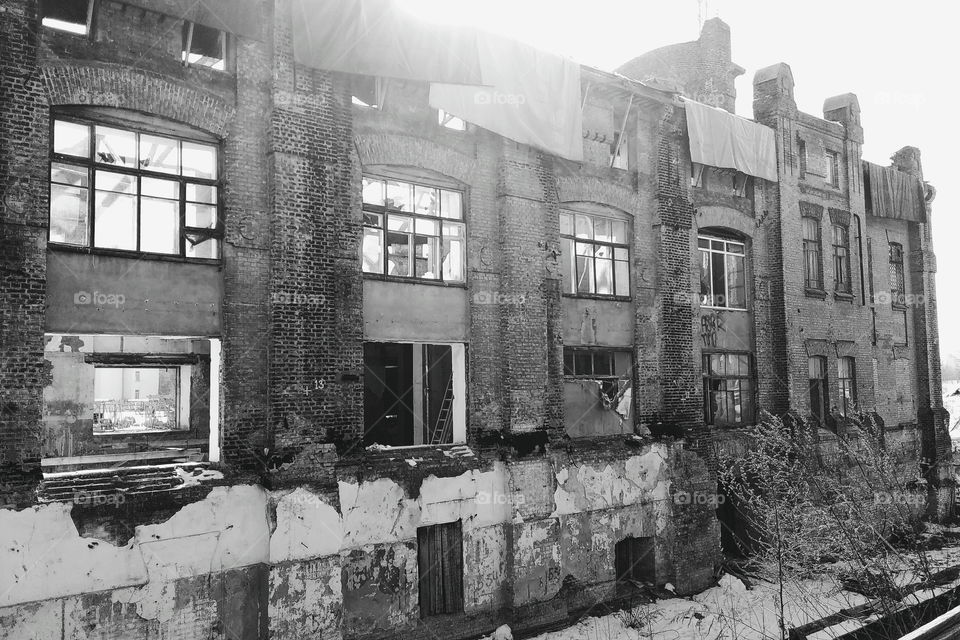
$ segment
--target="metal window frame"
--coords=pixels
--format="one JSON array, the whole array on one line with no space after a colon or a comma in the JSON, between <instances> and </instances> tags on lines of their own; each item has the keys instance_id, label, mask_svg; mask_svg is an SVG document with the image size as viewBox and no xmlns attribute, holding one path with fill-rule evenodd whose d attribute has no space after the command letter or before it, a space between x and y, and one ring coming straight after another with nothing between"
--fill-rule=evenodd
<instances>
[{"instance_id":1,"label":"metal window frame","mask_svg":"<svg viewBox=\"0 0 960 640\"><path fill-rule=\"evenodd\" d=\"M703 386L704 420L705 424L714 426L715 417L711 409L709 384L711 380L729 380L746 381L749 385L749 390L740 389L741 399L741 421L733 425L726 425L721 428L737 428L750 425L756 422L757 412L758 386L756 376L755 356L752 352L741 350L703 350L701 354L701 374ZM709 358L716 355L724 355L747 356L748 373L744 375L710 374ZM745 392L750 394L752 411L750 416L746 416L743 408ZM723 393L733 393L728 390Z\"/></svg>"},{"instance_id":2,"label":"metal window frame","mask_svg":"<svg viewBox=\"0 0 960 640\"><path fill-rule=\"evenodd\" d=\"M569 275L573 284L573 291L563 292L566 296L623 300L632 298L632 276L630 267L633 253L630 241L633 231L632 221L628 219L607 215L583 212L571 209L561 209L559 215L570 215L574 218L573 234L560 234L560 239L571 239L574 258L572 265L573 273ZM625 223L627 242L621 243L602 241L577 237L576 232L575 219L578 214L588 217L592 220L601 219ZM595 252L589 255L581 255L576 252L577 243L588 245L610 247L613 266L611 275L613 294L607 294L597 293L597 282L596 257ZM577 290L580 277L577 258L589 258L592 264L593 279L591 292L582 292ZM616 262L625 262L627 266L627 295L617 293ZM627 249L627 260L619 260L614 257L616 248Z\"/></svg>"},{"instance_id":3,"label":"metal window frame","mask_svg":"<svg viewBox=\"0 0 960 640\"><path fill-rule=\"evenodd\" d=\"M744 286L744 307L711 304L707 305L701 301L700 308L737 311L747 311L749 307L746 282L747 278L746 267L747 246L745 241L721 237L708 234L698 234L698 251L702 253L715 253L737 257L743 260ZM726 260L724 257L724 301L730 301L729 295L730 283L726 266ZM710 300L715 301L717 296L713 290L713 261L709 259ZM743 249L743 253L735 253L727 250L727 244L739 245ZM712 248L712 241L725 242L723 252ZM702 238L711 242L711 246L707 248L699 247L699 242Z\"/></svg>"}]
</instances>

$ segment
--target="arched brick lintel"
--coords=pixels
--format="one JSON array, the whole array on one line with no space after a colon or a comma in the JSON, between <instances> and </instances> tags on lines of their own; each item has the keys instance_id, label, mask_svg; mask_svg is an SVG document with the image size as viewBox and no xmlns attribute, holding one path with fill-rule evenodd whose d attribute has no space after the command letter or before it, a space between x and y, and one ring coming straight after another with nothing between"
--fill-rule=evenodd
<instances>
[{"instance_id":1,"label":"arched brick lintel","mask_svg":"<svg viewBox=\"0 0 960 640\"><path fill-rule=\"evenodd\" d=\"M381 165L406 166L428 170L447 176L466 185L472 184L478 166L474 159L464 154L426 139L410 136L391 134L378 134L376 135L359 135L355 137L355 146L362 166Z\"/></svg>"},{"instance_id":2,"label":"arched brick lintel","mask_svg":"<svg viewBox=\"0 0 960 640\"><path fill-rule=\"evenodd\" d=\"M696 222L698 228L726 228L737 232L749 238L753 238L756 228L755 220L736 210L721 206L699 206L697 210Z\"/></svg>"},{"instance_id":3,"label":"arched brick lintel","mask_svg":"<svg viewBox=\"0 0 960 640\"><path fill-rule=\"evenodd\" d=\"M186 124L223 138L235 112L235 108L219 96L158 74L115 64L62 62L44 67L42 71L50 105L88 105L135 110Z\"/></svg>"},{"instance_id":4,"label":"arched brick lintel","mask_svg":"<svg viewBox=\"0 0 960 640\"><path fill-rule=\"evenodd\" d=\"M596 203L617 209L631 215L636 216L638 208L638 196L630 189L595 178L561 178L558 182L558 197L561 204L567 202L589 202Z\"/></svg>"}]
</instances>

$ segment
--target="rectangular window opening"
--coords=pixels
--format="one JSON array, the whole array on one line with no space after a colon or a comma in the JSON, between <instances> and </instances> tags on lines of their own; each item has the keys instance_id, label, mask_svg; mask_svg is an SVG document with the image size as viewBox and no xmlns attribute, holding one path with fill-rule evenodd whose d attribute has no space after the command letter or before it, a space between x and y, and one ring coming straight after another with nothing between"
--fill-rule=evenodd
<instances>
[{"instance_id":1,"label":"rectangular window opening","mask_svg":"<svg viewBox=\"0 0 960 640\"><path fill-rule=\"evenodd\" d=\"M700 235L698 239L698 248L700 255L700 305L706 307L745 310L747 305L746 293L745 246L743 242L729 240L722 238Z\"/></svg>"},{"instance_id":2,"label":"rectangular window opening","mask_svg":"<svg viewBox=\"0 0 960 640\"><path fill-rule=\"evenodd\" d=\"M463 611L463 546L462 521L417 528L419 591L419 598L421 619L438 615L459 613Z\"/></svg>"},{"instance_id":3,"label":"rectangular window opening","mask_svg":"<svg viewBox=\"0 0 960 640\"><path fill-rule=\"evenodd\" d=\"M646 586L653 586L657 585L655 542L653 537L627 537L615 544L615 563L616 581L618 585L632 588Z\"/></svg>"},{"instance_id":4,"label":"rectangular window opening","mask_svg":"<svg viewBox=\"0 0 960 640\"><path fill-rule=\"evenodd\" d=\"M80 35L88 35L92 16L93 0L41 0L40 5L41 23L43 27Z\"/></svg>"},{"instance_id":5,"label":"rectangular window opening","mask_svg":"<svg viewBox=\"0 0 960 640\"><path fill-rule=\"evenodd\" d=\"M438 123L442 127L457 131L466 131L466 122L462 119L441 109L438 109Z\"/></svg>"},{"instance_id":6,"label":"rectangular window opening","mask_svg":"<svg viewBox=\"0 0 960 640\"><path fill-rule=\"evenodd\" d=\"M833 246L834 258L834 271L835 291L842 293L852 293L852 288L850 258L849 229L846 225L832 225Z\"/></svg>"},{"instance_id":7,"label":"rectangular window opening","mask_svg":"<svg viewBox=\"0 0 960 640\"><path fill-rule=\"evenodd\" d=\"M806 289L823 290L823 277L820 220L814 217L805 216L801 218L804 262L804 271L805 285Z\"/></svg>"},{"instance_id":8,"label":"rectangular window opening","mask_svg":"<svg viewBox=\"0 0 960 640\"><path fill-rule=\"evenodd\" d=\"M217 441L219 424L218 385L220 373L219 340L204 338L173 338L153 336L46 334L45 358L51 370L50 382L43 390L44 435L42 467L45 473L81 469L108 469L157 464L218 460L219 454L213 454L209 443Z\"/></svg>"},{"instance_id":9,"label":"rectangular window opening","mask_svg":"<svg viewBox=\"0 0 960 640\"><path fill-rule=\"evenodd\" d=\"M617 218L564 210L560 212L560 225L563 292L569 295L619 297L630 297L630 240L631 226L627 220Z\"/></svg>"},{"instance_id":10,"label":"rectangular window opening","mask_svg":"<svg viewBox=\"0 0 960 640\"><path fill-rule=\"evenodd\" d=\"M227 48L228 33L211 27L188 21L184 21L182 29L183 46L181 52L181 62L186 65L209 67L221 71L226 70Z\"/></svg>"},{"instance_id":11,"label":"rectangular window opening","mask_svg":"<svg viewBox=\"0 0 960 640\"><path fill-rule=\"evenodd\" d=\"M466 441L466 409L465 346L461 344L440 344L368 342L364 346L364 445L409 446L447 444Z\"/></svg>"},{"instance_id":12,"label":"rectangular window opening","mask_svg":"<svg viewBox=\"0 0 960 640\"><path fill-rule=\"evenodd\" d=\"M857 399L855 362L853 357L841 357L837 359L838 367L839 399L840 400L838 409L841 415L846 416L852 415L856 411Z\"/></svg>"},{"instance_id":13,"label":"rectangular window opening","mask_svg":"<svg viewBox=\"0 0 960 640\"><path fill-rule=\"evenodd\" d=\"M827 370L827 359L823 356L813 356L808 359L808 373L810 396L811 415L819 421L820 425L825 427L829 425L830 407L829 388Z\"/></svg>"},{"instance_id":14,"label":"rectangular window opening","mask_svg":"<svg viewBox=\"0 0 960 640\"><path fill-rule=\"evenodd\" d=\"M755 419L755 385L753 371L752 354L744 352L709 352L703 354L702 367L704 390L704 418L706 424L718 427L740 427L752 424Z\"/></svg>"}]
</instances>

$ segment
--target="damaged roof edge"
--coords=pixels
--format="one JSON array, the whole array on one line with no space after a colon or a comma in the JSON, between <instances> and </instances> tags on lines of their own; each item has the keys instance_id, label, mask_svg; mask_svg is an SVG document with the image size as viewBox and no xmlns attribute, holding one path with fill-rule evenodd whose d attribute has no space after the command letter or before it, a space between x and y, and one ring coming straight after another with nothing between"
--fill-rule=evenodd
<instances>
[{"instance_id":1,"label":"damaged roof edge","mask_svg":"<svg viewBox=\"0 0 960 640\"><path fill-rule=\"evenodd\" d=\"M581 79L584 84L602 84L609 88L616 89L665 104L675 105L679 103L680 90L669 90L653 87L638 80L632 79L619 73L606 71L581 63Z\"/></svg>"}]
</instances>

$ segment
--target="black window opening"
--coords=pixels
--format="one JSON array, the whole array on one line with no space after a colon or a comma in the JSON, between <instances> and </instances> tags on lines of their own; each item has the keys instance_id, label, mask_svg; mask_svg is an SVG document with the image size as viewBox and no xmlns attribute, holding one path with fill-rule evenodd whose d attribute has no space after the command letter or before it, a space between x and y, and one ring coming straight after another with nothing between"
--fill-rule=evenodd
<instances>
[{"instance_id":1,"label":"black window opening","mask_svg":"<svg viewBox=\"0 0 960 640\"><path fill-rule=\"evenodd\" d=\"M801 218L803 245L804 267L804 280L806 289L823 290L822 255L820 221L816 217L805 216Z\"/></svg>"},{"instance_id":2,"label":"black window opening","mask_svg":"<svg viewBox=\"0 0 960 640\"><path fill-rule=\"evenodd\" d=\"M222 224L220 215L218 149L215 145L97 123L58 118L53 121L52 158L50 168L50 217L49 240L53 244L205 259L219 259Z\"/></svg>"},{"instance_id":3,"label":"black window opening","mask_svg":"<svg viewBox=\"0 0 960 640\"><path fill-rule=\"evenodd\" d=\"M93 0L40 0L40 8L41 23L43 27L80 35L87 35L89 31L93 7Z\"/></svg>"},{"instance_id":4,"label":"black window opening","mask_svg":"<svg viewBox=\"0 0 960 640\"><path fill-rule=\"evenodd\" d=\"M586 379L598 382L605 401L612 403L621 397L632 381L632 353L628 350L564 347L564 376L569 380Z\"/></svg>"},{"instance_id":5,"label":"black window opening","mask_svg":"<svg viewBox=\"0 0 960 640\"><path fill-rule=\"evenodd\" d=\"M829 384L827 370L827 358L822 356L813 356L808 359L810 400L811 413L822 425L827 426L830 413Z\"/></svg>"},{"instance_id":6,"label":"black window opening","mask_svg":"<svg viewBox=\"0 0 960 640\"><path fill-rule=\"evenodd\" d=\"M656 558L654 537L628 537L616 543L615 548L615 564L616 580L619 586L627 586L656 585Z\"/></svg>"},{"instance_id":7,"label":"black window opening","mask_svg":"<svg viewBox=\"0 0 960 640\"><path fill-rule=\"evenodd\" d=\"M202 66L222 71L226 70L227 60L227 43L228 37L226 33L217 29L185 20L182 27L182 39L181 62L185 65Z\"/></svg>"},{"instance_id":8,"label":"black window opening","mask_svg":"<svg viewBox=\"0 0 960 640\"><path fill-rule=\"evenodd\" d=\"M700 257L700 305L706 307L746 310L746 304L745 243L716 237L702 235L697 238Z\"/></svg>"},{"instance_id":9,"label":"black window opening","mask_svg":"<svg viewBox=\"0 0 960 640\"><path fill-rule=\"evenodd\" d=\"M850 258L849 231L849 227L844 225L834 224L832 227L832 236L834 259L834 269L835 291L842 293L852 293L852 284Z\"/></svg>"},{"instance_id":10,"label":"black window opening","mask_svg":"<svg viewBox=\"0 0 960 640\"><path fill-rule=\"evenodd\" d=\"M414 279L461 283L465 282L466 242L462 192L396 180L364 176L362 189L363 209L362 271L368 273Z\"/></svg>"},{"instance_id":11,"label":"black window opening","mask_svg":"<svg viewBox=\"0 0 960 640\"><path fill-rule=\"evenodd\" d=\"M616 218L570 211L560 211L561 257L563 261L562 272L564 293L574 295L584 294L615 297L630 297L630 254L629 239L630 225L628 221Z\"/></svg>"},{"instance_id":12,"label":"black window opening","mask_svg":"<svg viewBox=\"0 0 960 640\"><path fill-rule=\"evenodd\" d=\"M421 618L438 615L459 613L463 611L463 557L462 522L457 522L421 527L417 529L419 582L419 597Z\"/></svg>"},{"instance_id":13,"label":"black window opening","mask_svg":"<svg viewBox=\"0 0 960 640\"><path fill-rule=\"evenodd\" d=\"M891 305L895 307L901 307L905 306L905 287L904 262L903 248L900 243L889 243L889 272L890 294Z\"/></svg>"},{"instance_id":14,"label":"black window opening","mask_svg":"<svg viewBox=\"0 0 960 640\"><path fill-rule=\"evenodd\" d=\"M451 444L459 434L459 428L463 418L459 415L461 399L455 396L456 378L463 378L464 372L454 370L462 366L462 345L457 345L367 342L364 346L364 401L364 445L413 446L427 444Z\"/></svg>"},{"instance_id":15,"label":"black window opening","mask_svg":"<svg viewBox=\"0 0 960 640\"><path fill-rule=\"evenodd\" d=\"M837 359L838 367L839 399L839 411L841 415L846 416L852 415L856 411L857 399L855 360L851 357L841 357Z\"/></svg>"},{"instance_id":16,"label":"black window opening","mask_svg":"<svg viewBox=\"0 0 960 640\"><path fill-rule=\"evenodd\" d=\"M798 144L798 161L800 174L800 178L804 177L807 171L807 150L805 141L799 139Z\"/></svg>"},{"instance_id":17,"label":"black window opening","mask_svg":"<svg viewBox=\"0 0 960 640\"><path fill-rule=\"evenodd\" d=\"M755 386L753 378L751 354L732 352L703 353L704 402L705 424L721 427L737 427L752 424L755 419Z\"/></svg>"}]
</instances>

